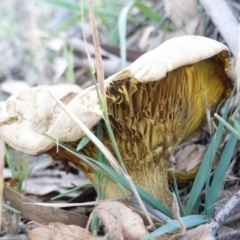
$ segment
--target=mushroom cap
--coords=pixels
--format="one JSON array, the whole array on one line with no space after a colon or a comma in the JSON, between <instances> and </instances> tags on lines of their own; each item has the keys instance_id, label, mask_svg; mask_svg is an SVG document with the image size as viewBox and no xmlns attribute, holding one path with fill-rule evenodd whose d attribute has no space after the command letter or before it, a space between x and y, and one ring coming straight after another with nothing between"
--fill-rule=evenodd
<instances>
[{"instance_id":1,"label":"mushroom cap","mask_svg":"<svg viewBox=\"0 0 240 240\"><path fill-rule=\"evenodd\" d=\"M146 53L141 56L134 62L125 69L129 70L134 77L140 82L146 82L157 81L165 77L167 73L172 71L180 67L193 64L202 60L207 59L215 55L221 54L219 56L223 62L225 70L231 79L235 82L236 77L229 58L229 50L227 46L221 43L206 37L191 35L187 35L185 36L177 37L166 41L156 48ZM116 75L108 78L113 82Z\"/></svg>"},{"instance_id":2,"label":"mushroom cap","mask_svg":"<svg viewBox=\"0 0 240 240\"><path fill-rule=\"evenodd\" d=\"M42 133L45 133L58 139L68 142L79 139L79 137L82 133L76 125L62 110L50 94L50 91L52 93L71 109L85 124L95 125L101 118L101 112L93 106L89 109L82 103L82 99L78 99L78 95L82 90L78 85L63 84L62 85L46 86L40 86L26 90L18 94L13 95L5 102L1 102L0 107L0 123L1 121L0 133L1 137L13 148L20 151L31 154L37 154L45 151L53 147L55 143L44 136ZM75 111L75 106L81 106L82 104L81 111Z\"/></svg>"},{"instance_id":3,"label":"mushroom cap","mask_svg":"<svg viewBox=\"0 0 240 240\"><path fill-rule=\"evenodd\" d=\"M94 85L82 91L76 86L69 86L58 85L56 86L43 86L34 88L12 96L2 105L1 116L9 115L11 119L18 117L10 123L10 119L0 119L2 123L0 130L1 137L12 147L16 149L27 153L34 154L45 152L53 147L54 143L41 134L44 132L64 142L72 142L83 137L84 133L76 125L65 113L58 109L54 100L50 95L48 91L53 92L57 97L62 98L69 108L90 128L94 126L102 119L102 115ZM143 83L159 81L168 75L168 73L183 66L190 65L211 57L216 56L223 65L226 72L231 80L234 82L235 78L230 62L228 48L223 44L205 37L195 36L184 36L168 40L155 49L143 55L133 63L125 69L105 80L107 90L113 82L116 82L115 87L119 80L133 78L138 82Z\"/></svg>"}]
</instances>

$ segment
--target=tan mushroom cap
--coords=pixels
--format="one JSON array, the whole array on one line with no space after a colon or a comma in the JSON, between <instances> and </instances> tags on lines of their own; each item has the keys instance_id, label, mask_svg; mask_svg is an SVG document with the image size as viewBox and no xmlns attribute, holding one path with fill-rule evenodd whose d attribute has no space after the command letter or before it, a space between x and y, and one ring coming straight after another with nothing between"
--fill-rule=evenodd
<instances>
[{"instance_id":1,"label":"tan mushroom cap","mask_svg":"<svg viewBox=\"0 0 240 240\"><path fill-rule=\"evenodd\" d=\"M235 80L234 72L231 66L228 48L224 45L211 39L198 36L185 36L172 39L165 42L157 48L143 55L127 68L108 78L105 82L110 121L121 153L130 174L136 183L143 187L168 206L172 206L168 194L167 175L168 159L178 144L195 134L206 123L206 109L213 113L221 100L230 96ZM7 111L11 116L16 114L19 120L7 125L3 124L0 130L0 134L7 143L15 149L34 154L41 152L46 152L55 158L64 158L73 162L82 169L90 176L90 170L79 160L63 151L56 153L53 143L42 136L42 131L65 142L70 142L76 147L76 140L83 138L83 133L69 118L65 113L54 110L56 103L44 88L44 98L37 97L40 92L35 87L30 94L37 93L35 97L28 97L29 93L25 92L7 101ZM70 101L64 101L64 97L59 95L68 106L89 128L93 128L102 117L94 85L82 91ZM94 158L95 150L92 144L88 144L83 150L88 155ZM107 134L105 132L103 142L112 151L112 147ZM27 105L30 98L32 102L33 113L29 114ZM45 104L40 104L39 99L44 99ZM73 89L65 94L69 96ZM54 85L50 91L55 91ZM56 96L58 90L56 85Z\"/></svg>"},{"instance_id":2,"label":"tan mushroom cap","mask_svg":"<svg viewBox=\"0 0 240 240\"><path fill-rule=\"evenodd\" d=\"M140 82L146 82L157 81L165 77L167 73L172 71L180 67L187 65L193 64L200 61L221 53L220 56L225 63L225 71L230 73L231 78L235 81L233 70L229 61L229 51L227 46L221 43L211 39L205 37L188 35L186 36L176 37L165 42L155 49L146 53L140 57L133 63L127 68L136 79Z\"/></svg>"},{"instance_id":3,"label":"tan mushroom cap","mask_svg":"<svg viewBox=\"0 0 240 240\"><path fill-rule=\"evenodd\" d=\"M54 112L53 108L57 105L48 92L52 91L57 97L61 98L71 93L79 93L77 97L76 95L69 100L73 100L69 105L74 112L90 129L101 119L101 112L96 95L94 85L82 91L76 86L66 85L68 86L58 85L56 86L42 86L26 90L19 94L11 96L6 103L1 103L2 108L0 116L11 116L16 115L19 119L12 124L3 124L0 129L0 133L4 140L12 147L18 150L31 154L37 154L45 151L51 148L54 144L43 136L42 131L57 138L62 141L69 142L77 140L83 136L83 132L73 123L65 113ZM155 49L143 55L128 67L115 75L109 77L106 81L107 86L113 81L117 81L120 75L133 75L136 80L140 82L146 82L157 81L165 77L167 73L182 66L189 65L218 54L223 60L225 64L225 70L234 81L234 77L228 56L223 56L228 53L228 49L225 45L205 37L195 36L181 36L183 37L174 38L165 42ZM0 119L1 122L6 123L5 119Z\"/></svg>"},{"instance_id":4,"label":"tan mushroom cap","mask_svg":"<svg viewBox=\"0 0 240 240\"><path fill-rule=\"evenodd\" d=\"M42 133L46 133L59 139L68 142L77 140L82 133L72 120L67 116L57 104L50 94L49 91L64 102L73 112L87 124L94 125L101 119L101 112L97 110L92 105L91 109L82 106L80 111L75 111L75 106L81 106L82 100L76 97L82 91L80 87L76 85L64 84L63 85L45 86L41 86L26 90L18 94L12 95L6 102L2 102L0 106L0 119L1 123L0 132L1 137L13 148L20 151L31 154L37 154L45 151L51 148L55 145L52 141L46 138Z\"/></svg>"}]
</instances>

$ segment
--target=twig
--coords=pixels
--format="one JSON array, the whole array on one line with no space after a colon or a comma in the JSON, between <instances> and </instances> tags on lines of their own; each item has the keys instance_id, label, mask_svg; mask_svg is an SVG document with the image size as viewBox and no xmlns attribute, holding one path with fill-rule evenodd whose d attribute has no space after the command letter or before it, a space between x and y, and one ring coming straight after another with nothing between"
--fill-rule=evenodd
<instances>
[{"instance_id":1,"label":"twig","mask_svg":"<svg viewBox=\"0 0 240 240\"><path fill-rule=\"evenodd\" d=\"M204 8L219 31L226 42L235 58L237 58L238 54L238 39L239 29L237 20L233 14L231 10L225 0L216 0L212 1L206 0L200 0L200 2Z\"/></svg>"},{"instance_id":2,"label":"twig","mask_svg":"<svg viewBox=\"0 0 240 240\"><path fill-rule=\"evenodd\" d=\"M237 193L232 196L223 208L212 221L211 224L212 231L213 235L215 235L220 227L221 227L227 218L230 214L233 209L240 203L240 191L237 192Z\"/></svg>"},{"instance_id":3,"label":"twig","mask_svg":"<svg viewBox=\"0 0 240 240\"><path fill-rule=\"evenodd\" d=\"M96 62L97 78L98 79L100 92L104 100L105 93L104 84L104 77L102 59L101 54L101 50L99 42L98 35L96 27L95 20L92 3L92 0L88 0L89 11L92 34L92 37L94 45L95 51Z\"/></svg>"},{"instance_id":4,"label":"twig","mask_svg":"<svg viewBox=\"0 0 240 240\"><path fill-rule=\"evenodd\" d=\"M228 224L236 220L239 220L240 218L240 213L236 213L238 214L235 214L227 218L227 221L226 219L225 224Z\"/></svg>"},{"instance_id":5,"label":"twig","mask_svg":"<svg viewBox=\"0 0 240 240\"><path fill-rule=\"evenodd\" d=\"M216 240L227 240L240 239L240 230L236 230L236 231L229 232L221 235L217 237L216 236Z\"/></svg>"}]
</instances>

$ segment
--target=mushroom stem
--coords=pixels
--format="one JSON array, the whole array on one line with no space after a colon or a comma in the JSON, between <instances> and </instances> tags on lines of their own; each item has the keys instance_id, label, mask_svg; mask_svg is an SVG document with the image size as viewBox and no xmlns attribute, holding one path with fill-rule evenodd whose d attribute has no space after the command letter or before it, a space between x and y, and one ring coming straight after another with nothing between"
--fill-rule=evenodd
<instances>
[{"instance_id":1,"label":"mushroom stem","mask_svg":"<svg viewBox=\"0 0 240 240\"><path fill-rule=\"evenodd\" d=\"M161 153L154 156L158 158L156 162L153 158L152 161L144 162L139 164L133 168L129 169L129 172L134 182L136 183L144 189L147 189L148 192L164 205L170 209L171 209L173 198L168 186L168 166L170 154L161 154Z\"/></svg>"}]
</instances>

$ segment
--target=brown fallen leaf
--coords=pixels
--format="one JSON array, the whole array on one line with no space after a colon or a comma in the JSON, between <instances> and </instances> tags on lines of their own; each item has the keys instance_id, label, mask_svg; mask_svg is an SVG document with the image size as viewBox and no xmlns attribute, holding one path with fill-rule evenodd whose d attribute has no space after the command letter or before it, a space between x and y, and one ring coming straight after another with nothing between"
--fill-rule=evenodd
<instances>
[{"instance_id":1,"label":"brown fallen leaf","mask_svg":"<svg viewBox=\"0 0 240 240\"><path fill-rule=\"evenodd\" d=\"M189 171L200 164L205 154L207 149L206 146L198 144L194 144L187 146L179 151L175 156L176 164L175 166L176 170L176 171L180 171L185 172Z\"/></svg>"},{"instance_id":2,"label":"brown fallen leaf","mask_svg":"<svg viewBox=\"0 0 240 240\"><path fill-rule=\"evenodd\" d=\"M173 22L175 26L182 29L185 34L194 34L199 21L198 8L198 2L195 0L164 0L164 6L167 17Z\"/></svg>"},{"instance_id":3,"label":"brown fallen leaf","mask_svg":"<svg viewBox=\"0 0 240 240\"><path fill-rule=\"evenodd\" d=\"M27 224L27 229L29 236L31 240L82 240L80 239L89 240L124 240L121 227L119 226L113 229L115 231L112 231L107 234L103 237L94 236L87 230L78 226L74 225L66 225L58 222L49 224L49 226L44 226L32 221ZM32 227L33 224L39 227L33 228Z\"/></svg>"},{"instance_id":4,"label":"brown fallen leaf","mask_svg":"<svg viewBox=\"0 0 240 240\"><path fill-rule=\"evenodd\" d=\"M118 202L112 201L114 202L105 202L101 204L94 210L92 214L96 214L101 220L104 225L105 225L109 232L109 234L114 234L117 228L121 226L122 230L122 233L125 240L139 240L141 239L148 234L148 233L141 217L123 204Z\"/></svg>"},{"instance_id":5,"label":"brown fallen leaf","mask_svg":"<svg viewBox=\"0 0 240 240\"><path fill-rule=\"evenodd\" d=\"M172 171L174 171L175 176L178 183L183 183L190 182L188 181L194 179L205 154L207 149L206 146L205 146L198 144L193 144L185 147L176 153L169 165L169 167L168 178L170 183L173 183L172 178Z\"/></svg>"},{"instance_id":6,"label":"brown fallen leaf","mask_svg":"<svg viewBox=\"0 0 240 240\"><path fill-rule=\"evenodd\" d=\"M32 221L27 224L27 231L31 240L77 240L81 239L92 240L98 240L103 239L102 237L98 237L92 236L92 234L87 230L78 226L74 225L66 225L58 222L52 223L51 223L47 226L41 225L35 222ZM33 228L34 226L35 224L35 228Z\"/></svg>"},{"instance_id":7,"label":"brown fallen leaf","mask_svg":"<svg viewBox=\"0 0 240 240\"><path fill-rule=\"evenodd\" d=\"M116 227L112 229L112 231L105 235L103 239L104 240L124 240L123 234L122 231L122 227L119 225L116 226Z\"/></svg>"},{"instance_id":8,"label":"brown fallen leaf","mask_svg":"<svg viewBox=\"0 0 240 240\"><path fill-rule=\"evenodd\" d=\"M179 235L181 235L185 233L186 231L186 227L181 218L178 204L177 199L174 193L173 196L173 201L172 208L172 212L174 219L178 220L180 224L180 230L178 234Z\"/></svg>"},{"instance_id":9,"label":"brown fallen leaf","mask_svg":"<svg viewBox=\"0 0 240 240\"><path fill-rule=\"evenodd\" d=\"M78 213L73 212L51 207L38 206L30 204L21 204L24 202L30 203L37 202L23 195L18 192L11 189L5 186L4 189L4 194L5 200L10 202L11 207L12 207L20 211L21 211L22 216L23 216L29 219L34 220L40 223L48 225L52 222L60 221L61 222L67 224L76 224L85 227L87 224L88 218L85 216Z\"/></svg>"},{"instance_id":10,"label":"brown fallen leaf","mask_svg":"<svg viewBox=\"0 0 240 240\"><path fill-rule=\"evenodd\" d=\"M27 224L27 229L29 236L31 240L77 240L81 239L96 240L100 239L105 240L140 240L149 233L146 229L140 216L135 213L123 204L118 202L104 202L97 207L93 212L92 215L95 214L99 217L108 230L108 233L103 237L93 236L88 230L88 225L86 229L75 225L67 225L58 222L50 223L49 226L45 226L32 221ZM35 228L32 227L35 225Z\"/></svg>"}]
</instances>

